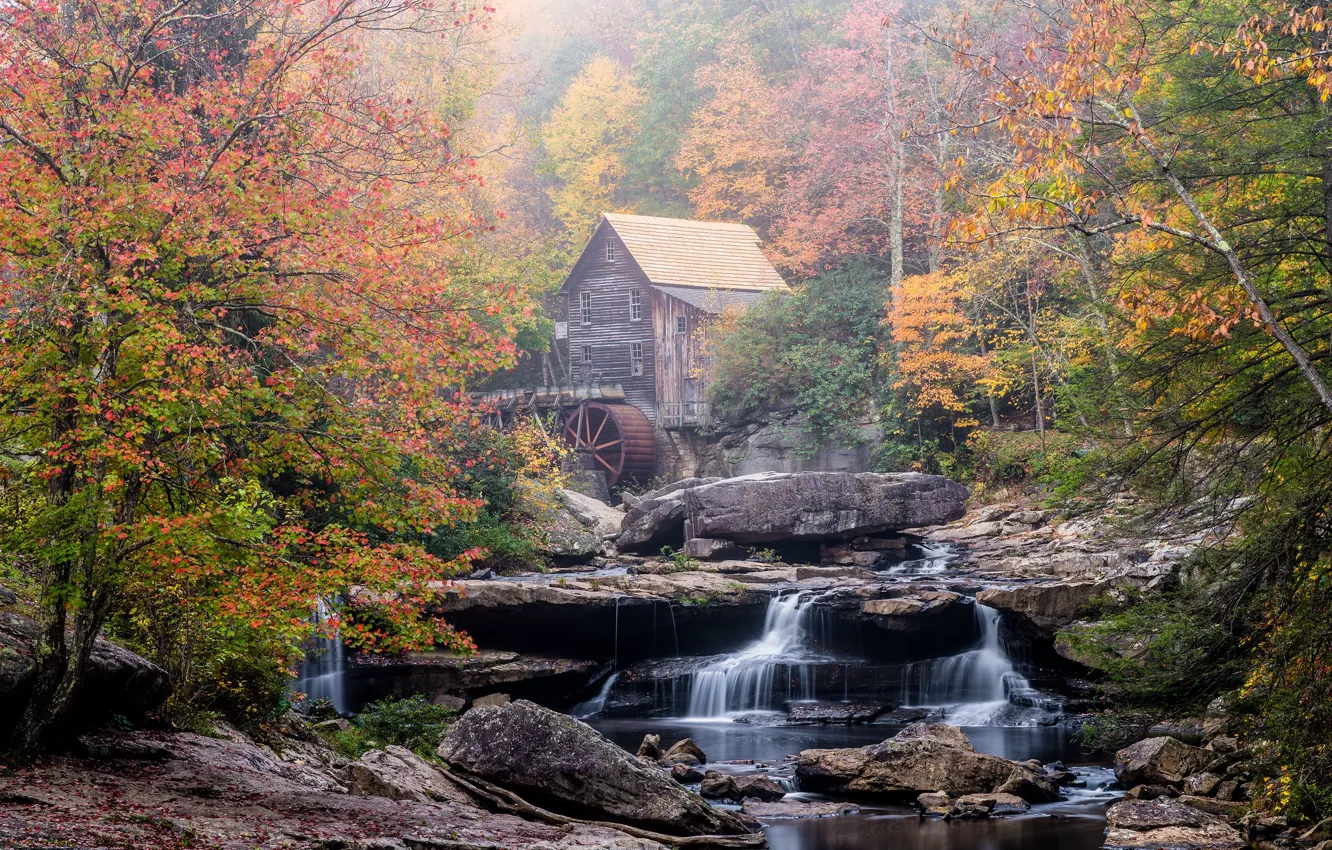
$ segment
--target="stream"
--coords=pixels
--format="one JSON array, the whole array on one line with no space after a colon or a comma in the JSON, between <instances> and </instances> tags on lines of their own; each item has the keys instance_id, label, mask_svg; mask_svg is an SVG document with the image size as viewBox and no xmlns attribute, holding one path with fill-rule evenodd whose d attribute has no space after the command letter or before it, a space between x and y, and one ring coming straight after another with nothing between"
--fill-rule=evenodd
<instances>
[{"instance_id":1,"label":"stream","mask_svg":"<svg viewBox=\"0 0 1332 850\"><path fill-rule=\"evenodd\" d=\"M765 826L772 850L1033 850L1094 850L1103 846L1106 806L1123 795L1108 767L1077 747L1062 717L1062 700L1034 689L1011 660L1000 637L999 613L975 603L975 646L954 655L885 665L847 656L830 647L818 592L798 591L776 595L768 606L761 635L736 652L705 658L651 661L612 673L602 681L596 693L570 711L626 750L634 753L645 734L660 734L664 747L687 736L703 749L709 760L704 769L736 774L760 771L790 789L787 800L828 800L832 798L797 790L792 757L803 749L865 746L888 739L915 718L960 725L978 750L1016 760L1063 761L1078 777L1078 785L1064 789L1066 800L1034 807L1026 815L951 821L923 820L913 807L856 801L860 811L831 817L772 819ZM898 711L866 724L790 725L786 712L791 705L829 708L868 700L900 707ZM927 550L922 558L895 566L896 575L935 574L945 568L947 553ZM874 666L872 691L849 692L849 668Z\"/></svg>"}]
</instances>

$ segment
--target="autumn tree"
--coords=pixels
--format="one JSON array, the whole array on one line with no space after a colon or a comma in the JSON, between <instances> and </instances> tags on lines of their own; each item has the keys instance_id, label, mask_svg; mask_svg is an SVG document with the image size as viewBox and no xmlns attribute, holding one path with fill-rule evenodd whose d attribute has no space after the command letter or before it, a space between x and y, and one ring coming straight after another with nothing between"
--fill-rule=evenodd
<instances>
[{"instance_id":1,"label":"autumn tree","mask_svg":"<svg viewBox=\"0 0 1332 850\"><path fill-rule=\"evenodd\" d=\"M616 187L625 174L624 152L636 134L642 96L623 66L605 56L598 56L590 62L568 88L561 102L543 128L545 168L556 180L549 190L555 213L571 242L580 241L602 213L622 206Z\"/></svg>"},{"instance_id":2,"label":"autumn tree","mask_svg":"<svg viewBox=\"0 0 1332 850\"><path fill-rule=\"evenodd\" d=\"M331 4L243 1L69 0L56 6L11 6L0 38L5 87L0 92L0 398L0 434L7 488L21 507L7 524L5 544L39 583L42 626L34 690L10 743L31 750L57 729L84 674L94 641L128 585L154 582L196 589L236 625L300 636L314 599L356 584L367 587L381 612L343 630L354 645L467 647L468 638L416 613L456 566L387 536L371 542L362 529L422 532L472 514L477 506L450 486L459 470L436 434L468 423L467 406L449 389L508 358L512 288L502 283L471 284L447 276L440 247L486 226L453 209L414 208L412 188L427 183L463 190L473 173L450 152L448 128L372 84L359 70L358 31L391 28L437 34L481 20L483 10L388 0Z\"/></svg>"},{"instance_id":3,"label":"autumn tree","mask_svg":"<svg viewBox=\"0 0 1332 850\"><path fill-rule=\"evenodd\" d=\"M785 114L782 96L768 82L744 45L733 39L724 47L722 61L698 70L695 82L712 96L695 111L676 158L676 166L693 183L688 195L698 217L708 219L746 222L766 226L777 213L793 150L788 138L791 123Z\"/></svg>"}]
</instances>

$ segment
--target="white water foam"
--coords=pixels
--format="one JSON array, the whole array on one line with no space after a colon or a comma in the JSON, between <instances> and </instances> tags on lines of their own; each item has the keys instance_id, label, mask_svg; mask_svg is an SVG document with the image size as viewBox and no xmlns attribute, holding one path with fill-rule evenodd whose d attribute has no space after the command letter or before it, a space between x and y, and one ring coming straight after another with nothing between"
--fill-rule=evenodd
<instances>
[{"instance_id":1,"label":"white water foam","mask_svg":"<svg viewBox=\"0 0 1332 850\"><path fill-rule=\"evenodd\" d=\"M817 659L808 647L811 618L821 594L794 593L773 598L767 609L763 635L759 640L740 652L712 662L694 671L691 676L689 719L728 720L734 713L777 710L773 697L774 683L779 672L784 670L787 677L786 690L788 699L814 699L813 678L809 663Z\"/></svg>"},{"instance_id":2,"label":"white water foam","mask_svg":"<svg viewBox=\"0 0 1332 850\"><path fill-rule=\"evenodd\" d=\"M981 641L978 648L953 656L908 664L904 673L899 699L900 706L939 711L948 722L960 726L987 725L999 711L1009 704L1009 696L1012 692L1030 688L1028 681L1017 672L1003 649L999 635L999 611L975 602L974 610Z\"/></svg>"}]
</instances>

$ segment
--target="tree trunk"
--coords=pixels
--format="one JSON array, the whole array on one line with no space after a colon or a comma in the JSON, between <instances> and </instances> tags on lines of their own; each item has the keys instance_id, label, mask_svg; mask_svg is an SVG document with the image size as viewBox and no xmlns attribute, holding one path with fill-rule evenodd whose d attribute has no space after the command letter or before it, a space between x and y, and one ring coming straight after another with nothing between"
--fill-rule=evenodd
<instances>
[{"instance_id":1,"label":"tree trunk","mask_svg":"<svg viewBox=\"0 0 1332 850\"><path fill-rule=\"evenodd\" d=\"M1136 107L1130 102L1127 107L1135 125L1126 128L1148 155L1152 157L1157 169L1206 234L1205 245L1225 259L1235 279L1258 314L1264 326L1291 357L1301 375L1314 391L1323 406L1332 413L1332 392L1313 364L1308 354L1276 318L1238 254L1225 238L1219 229L1203 211L1192 194L1175 173L1169 161L1146 134L1146 125Z\"/></svg>"},{"instance_id":2,"label":"tree trunk","mask_svg":"<svg viewBox=\"0 0 1332 850\"><path fill-rule=\"evenodd\" d=\"M892 28L888 25L886 41L886 78L888 102L888 115L885 122L890 136L889 163L890 216L889 229L891 271L890 283L892 292L895 299L904 275L903 265L904 261L903 225L904 221L904 179L899 120L897 113L897 103L894 34Z\"/></svg>"}]
</instances>

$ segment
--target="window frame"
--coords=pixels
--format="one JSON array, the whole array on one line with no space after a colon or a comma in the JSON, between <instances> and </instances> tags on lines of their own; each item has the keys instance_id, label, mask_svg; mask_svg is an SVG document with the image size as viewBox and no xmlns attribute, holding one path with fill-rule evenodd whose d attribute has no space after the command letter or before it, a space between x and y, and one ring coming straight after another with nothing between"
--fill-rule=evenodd
<instances>
[{"instance_id":1,"label":"window frame","mask_svg":"<svg viewBox=\"0 0 1332 850\"><path fill-rule=\"evenodd\" d=\"M643 344L641 341L631 341L630 346L630 371L632 377L644 376L645 366L645 362Z\"/></svg>"},{"instance_id":2,"label":"window frame","mask_svg":"<svg viewBox=\"0 0 1332 850\"><path fill-rule=\"evenodd\" d=\"M688 318L684 315L676 315L675 332L677 335L688 334Z\"/></svg>"},{"instance_id":3,"label":"window frame","mask_svg":"<svg viewBox=\"0 0 1332 850\"><path fill-rule=\"evenodd\" d=\"M588 326L592 325L592 292L584 291L580 293L580 325L584 326Z\"/></svg>"},{"instance_id":4,"label":"window frame","mask_svg":"<svg viewBox=\"0 0 1332 850\"><path fill-rule=\"evenodd\" d=\"M593 364L593 346L589 344L583 344L581 347L581 356L580 363L589 366Z\"/></svg>"},{"instance_id":5,"label":"window frame","mask_svg":"<svg viewBox=\"0 0 1332 850\"><path fill-rule=\"evenodd\" d=\"M637 288L629 290L630 321L637 322L642 321L642 290Z\"/></svg>"},{"instance_id":6,"label":"window frame","mask_svg":"<svg viewBox=\"0 0 1332 850\"><path fill-rule=\"evenodd\" d=\"M607 238L605 244L604 257L606 264L616 264L618 261L618 250L613 238Z\"/></svg>"}]
</instances>

